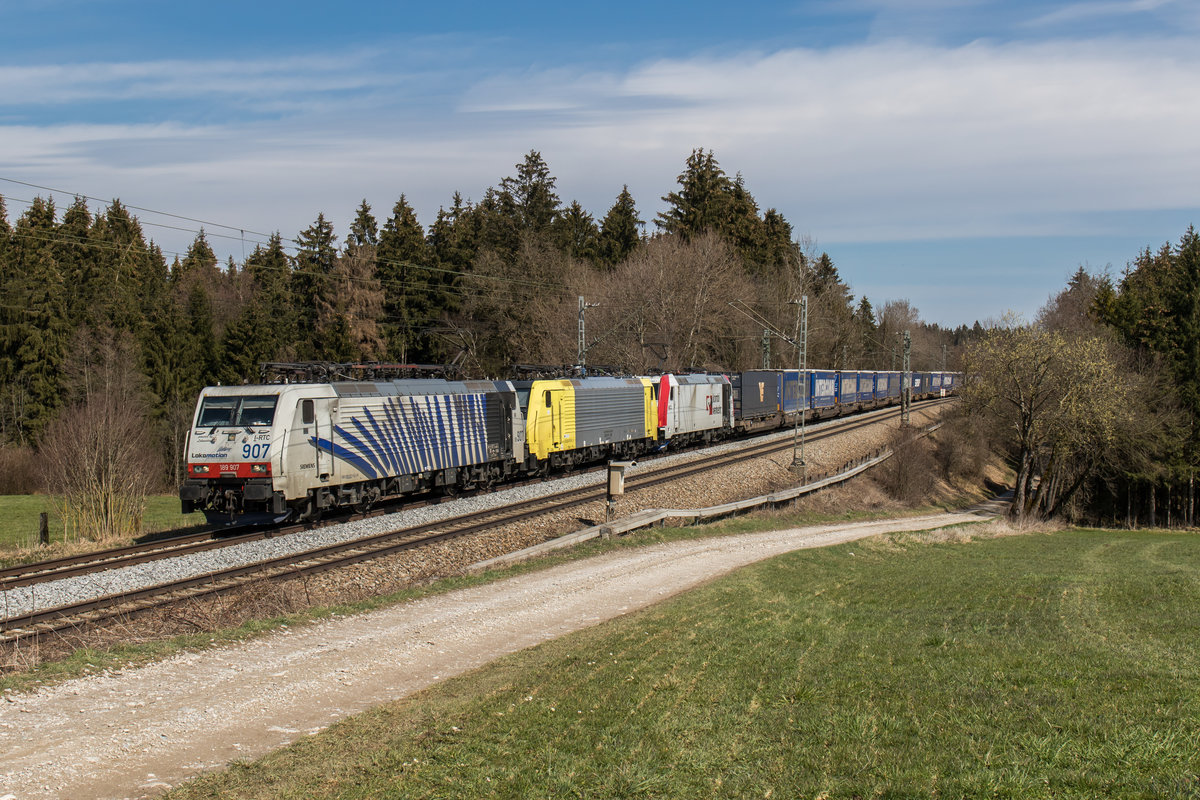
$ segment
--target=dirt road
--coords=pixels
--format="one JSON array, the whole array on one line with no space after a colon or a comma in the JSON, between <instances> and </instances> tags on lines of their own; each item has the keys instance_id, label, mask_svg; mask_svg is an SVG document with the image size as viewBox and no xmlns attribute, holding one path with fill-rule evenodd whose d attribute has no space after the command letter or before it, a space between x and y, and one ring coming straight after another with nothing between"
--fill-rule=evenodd
<instances>
[{"instance_id":1,"label":"dirt road","mask_svg":"<svg viewBox=\"0 0 1200 800\"><path fill-rule=\"evenodd\" d=\"M832 525L655 545L616 552L473 588L275 634L252 642L185 655L120 674L82 678L0 704L0 798L107 798L152 797L198 773L237 759L257 756L374 705L413 693L445 678L473 669L498 657L647 606L747 564L800 548L825 546L888 532L930 529L981 520L969 514L942 514L891 521Z\"/></svg>"}]
</instances>

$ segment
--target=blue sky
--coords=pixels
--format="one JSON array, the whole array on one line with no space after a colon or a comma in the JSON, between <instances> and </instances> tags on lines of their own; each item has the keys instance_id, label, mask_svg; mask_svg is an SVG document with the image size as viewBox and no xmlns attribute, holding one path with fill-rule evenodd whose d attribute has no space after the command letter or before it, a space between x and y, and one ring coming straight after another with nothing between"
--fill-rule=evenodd
<instances>
[{"instance_id":1,"label":"blue sky","mask_svg":"<svg viewBox=\"0 0 1200 800\"><path fill-rule=\"evenodd\" d=\"M198 226L148 209L204 220L216 250L239 260L266 231L293 236L323 211L343 234L360 199L367 198L381 220L404 192L426 225L456 190L476 200L532 148L543 152L565 200L577 199L599 218L627 182L645 219L652 220L693 147L711 148L726 171L741 174L761 206L779 208L802 236L829 252L854 291L874 302L907 298L931 321L968 324L1015 310L1030 317L1079 265L1118 272L1141 248L1176 240L1200 215L1200 5L1193 0L1100 0L1096 2L990 2L986 0L854 0L783 3L358 3L347 5L259 2L189 4L68 0L0 0L0 180L12 220L39 191L15 180L76 193L138 205L147 232L169 252L185 250Z\"/></svg>"}]
</instances>

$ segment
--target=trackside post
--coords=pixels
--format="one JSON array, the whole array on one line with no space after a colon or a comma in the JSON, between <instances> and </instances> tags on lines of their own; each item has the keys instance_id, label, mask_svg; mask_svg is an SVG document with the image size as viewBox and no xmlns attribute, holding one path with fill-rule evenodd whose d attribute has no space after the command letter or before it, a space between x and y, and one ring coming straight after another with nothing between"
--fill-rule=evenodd
<instances>
[{"instance_id":1,"label":"trackside post","mask_svg":"<svg viewBox=\"0 0 1200 800\"><path fill-rule=\"evenodd\" d=\"M609 461L608 466L608 475L606 497L606 523L611 523L615 513L616 497L624 494L624 483L625 471L635 466L637 461Z\"/></svg>"}]
</instances>

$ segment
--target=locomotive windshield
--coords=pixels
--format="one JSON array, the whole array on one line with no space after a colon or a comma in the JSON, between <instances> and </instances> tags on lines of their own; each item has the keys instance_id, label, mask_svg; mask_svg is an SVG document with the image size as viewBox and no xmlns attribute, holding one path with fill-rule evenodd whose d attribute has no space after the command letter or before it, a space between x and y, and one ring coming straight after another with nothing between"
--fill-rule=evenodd
<instances>
[{"instance_id":1,"label":"locomotive windshield","mask_svg":"<svg viewBox=\"0 0 1200 800\"><path fill-rule=\"evenodd\" d=\"M224 397L211 396L203 399L196 427L261 427L270 426L273 422L277 399L275 395L262 396Z\"/></svg>"}]
</instances>

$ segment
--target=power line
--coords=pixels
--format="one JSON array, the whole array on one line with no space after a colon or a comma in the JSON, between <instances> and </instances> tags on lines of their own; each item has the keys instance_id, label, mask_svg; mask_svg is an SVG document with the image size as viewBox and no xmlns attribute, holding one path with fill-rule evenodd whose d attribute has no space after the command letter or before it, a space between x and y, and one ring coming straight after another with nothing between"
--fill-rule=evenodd
<instances>
[{"instance_id":1,"label":"power line","mask_svg":"<svg viewBox=\"0 0 1200 800\"><path fill-rule=\"evenodd\" d=\"M250 230L243 227L208 221L183 215L122 203L124 207L147 213L156 214L208 226L218 227L236 231L242 231L269 238L270 234ZM94 201L99 203L112 202L96 197L80 193L75 193L53 188L15 179L0 176L0 181L12 183L64 195L68 195Z\"/></svg>"},{"instance_id":2,"label":"power line","mask_svg":"<svg viewBox=\"0 0 1200 800\"><path fill-rule=\"evenodd\" d=\"M522 279L508 276L492 275L478 271L457 270L383 258L375 256L375 265L394 266L420 270L425 272L485 281L499 282L536 289L556 290L563 287L557 284ZM123 245L114 245L89 238L76 237L58 230L46 231L13 227L12 234L50 243L57 241L73 244L94 246L103 249L124 249ZM377 280L383 284L398 287L409 286L407 283L388 281L379 277L362 279L344 275L340 276L309 270L289 268L289 274L329 278L337 277L341 279L362 282ZM281 236L280 249L293 258L303 252L300 247L285 243ZM210 235L205 230L194 231L190 229L158 225L186 232L203 233L206 237ZM187 253L159 249L163 253L178 257L186 257ZM32 206L32 201L18 199L17 201ZM440 288L435 284L426 284L424 288ZM254 242L260 246L270 242Z\"/></svg>"}]
</instances>

